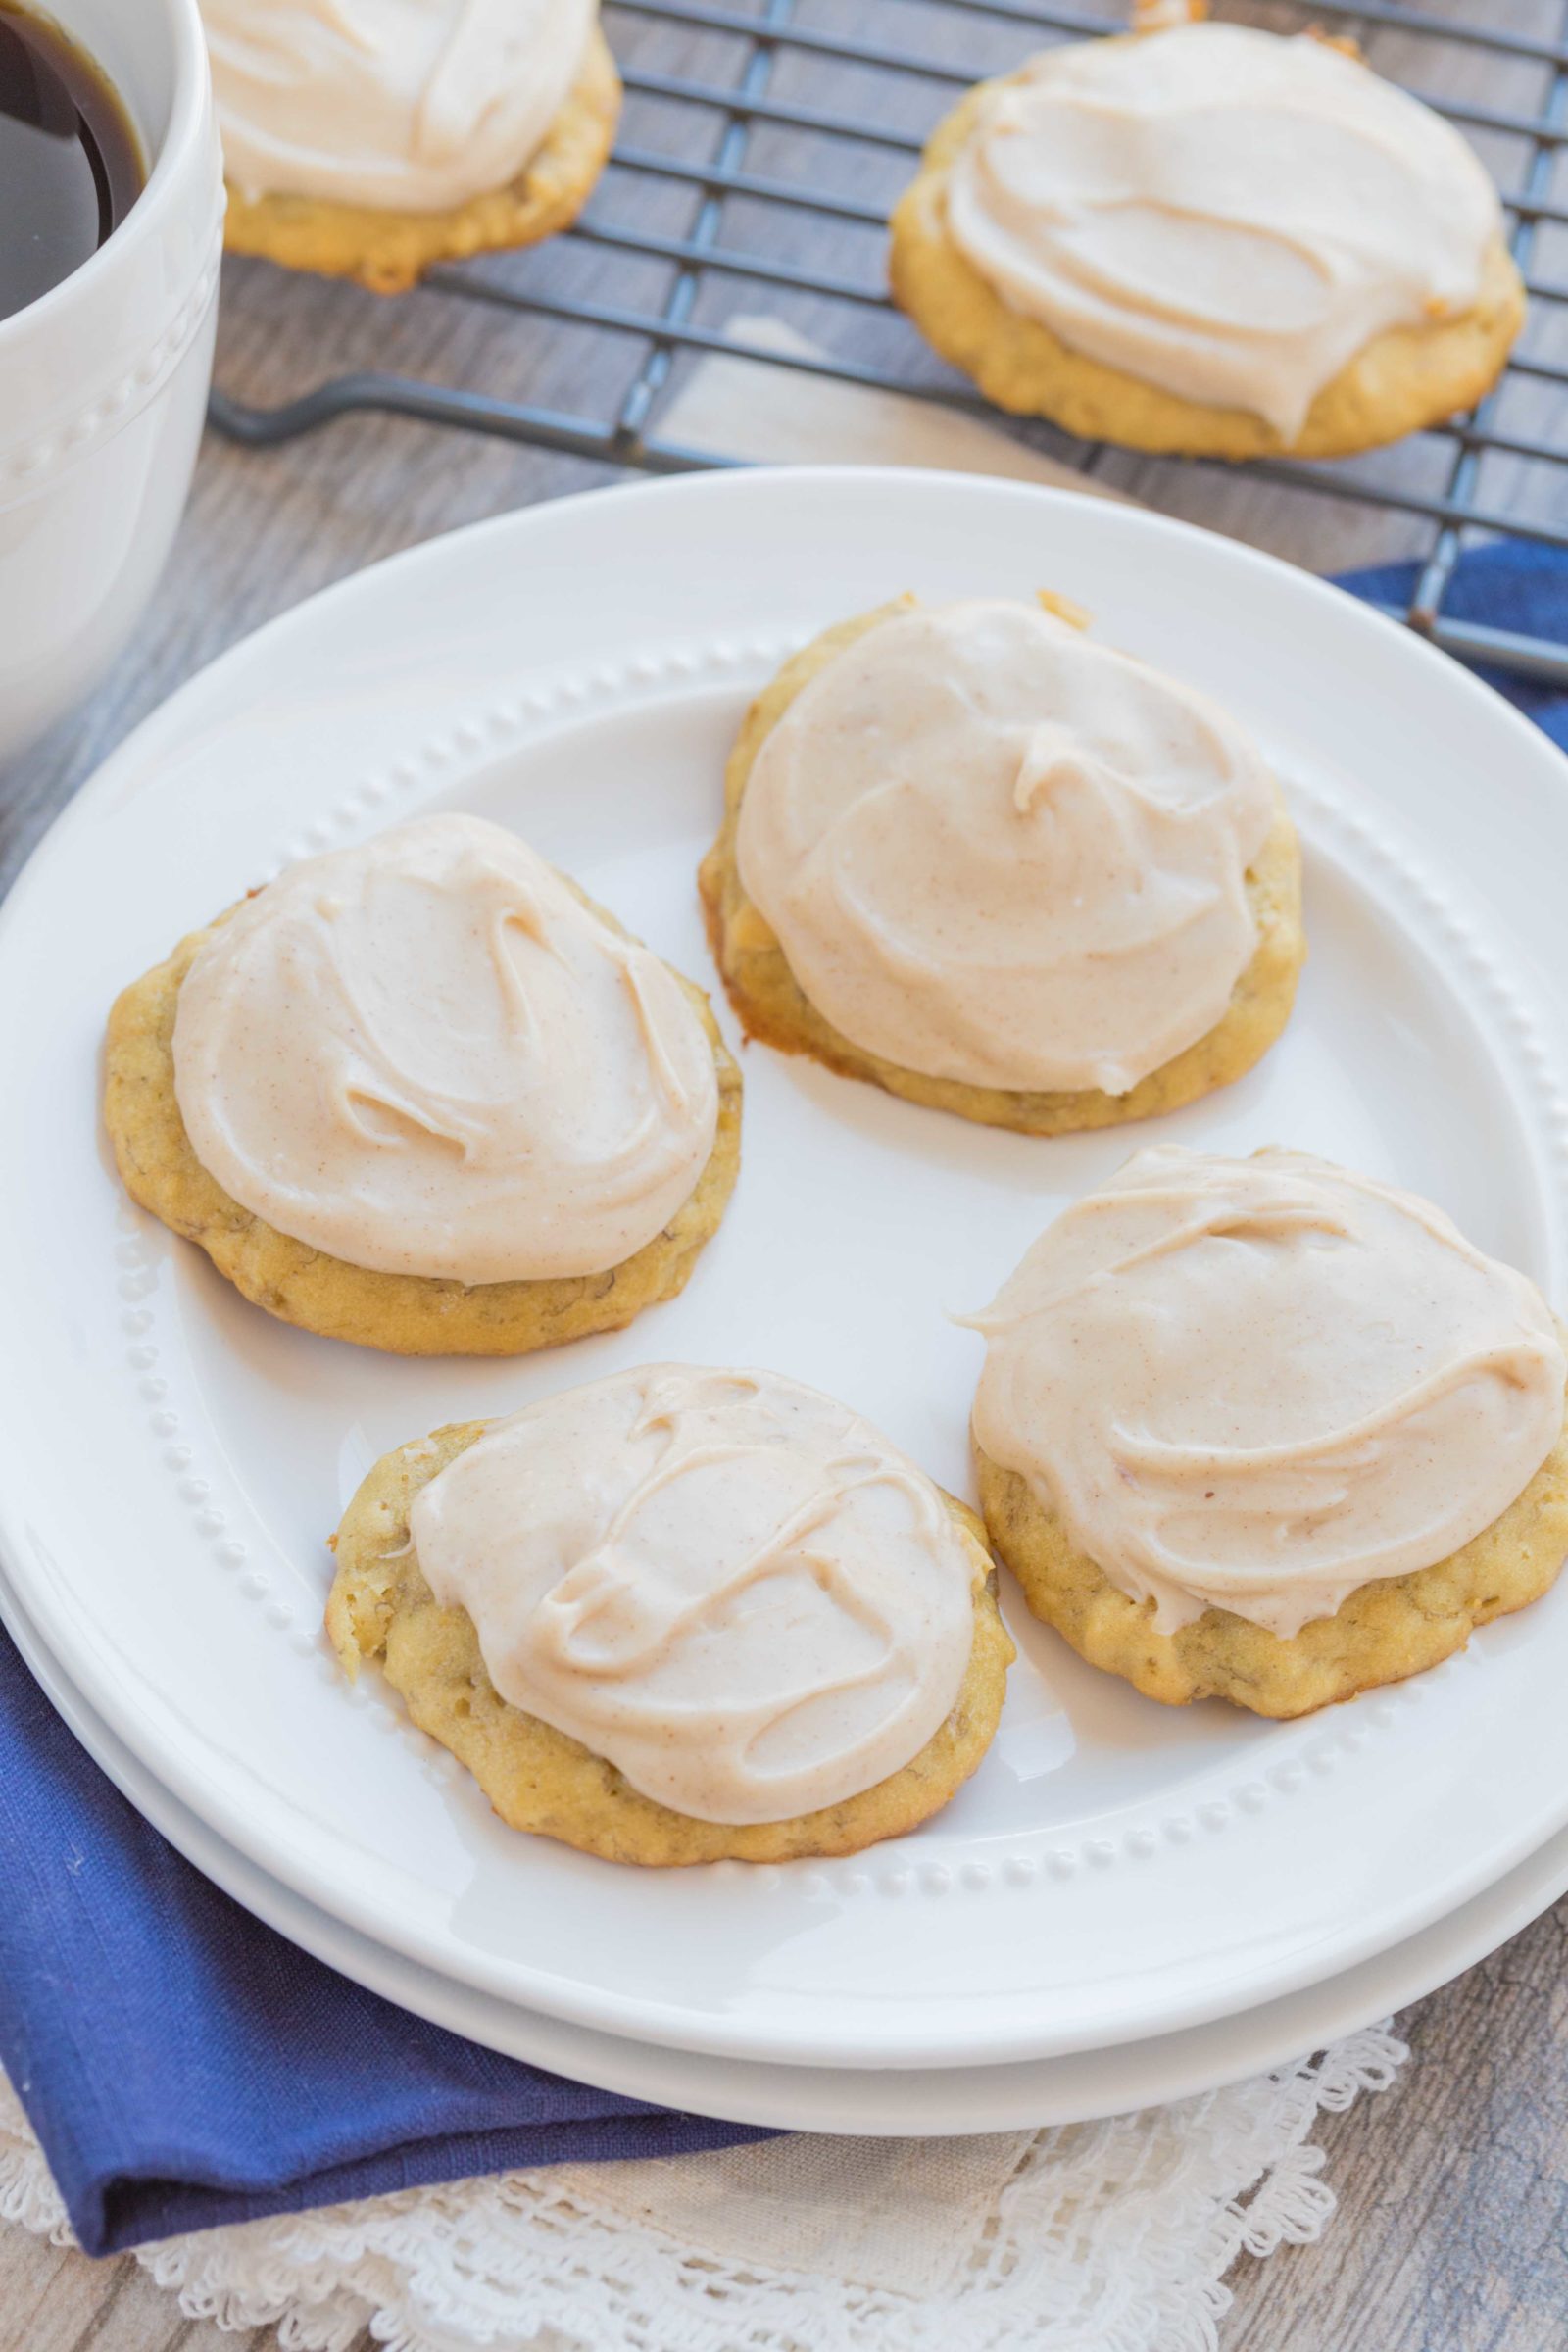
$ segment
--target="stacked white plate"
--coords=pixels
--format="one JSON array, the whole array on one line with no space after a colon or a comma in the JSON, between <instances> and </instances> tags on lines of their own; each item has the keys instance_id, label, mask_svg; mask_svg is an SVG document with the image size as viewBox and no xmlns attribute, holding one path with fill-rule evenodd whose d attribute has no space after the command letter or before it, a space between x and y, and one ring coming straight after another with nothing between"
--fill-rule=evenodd
<instances>
[{"instance_id":1,"label":"stacked white plate","mask_svg":"<svg viewBox=\"0 0 1568 2352\"><path fill-rule=\"evenodd\" d=\"M0 921L0 1092L10 1122L0 1210L12 1239L0 1395L0 1610L86 1745L169 1837L253 1910L355 1978L478 2039L615 2088L731 2117L842 2131L956 2132L1090 2115L1210 2086L1323 2042L1430 1988L1520 1926L1568 1885L1568 1584L1434 1674L1290 1726L1215 1707L1165 1711L1085 1666L1009 1598L1019 1654L999 1738L974 1781L919 1835L836 1863L642 1874L512 1834L372 1679L351 1693L323 1649L328 1533L367 1466L400 1441L648 1358L770 1365L848 1398L958 1493L980 1343L949 1318L987 1299L1040 1227L1134 1148L1127 1133L1040 1142L968 1127L756 1048L746 1054L745 1169L729 1215L683 1297L621 1334L519 1362L403 1361L314 1340L266 1318L121 1195L97 1119L98 1041L116 990L280 864L435 807L468 808L517 827L675 963L710 981L693 877L717 821L723 754L748 696L816 628L910 587L926 599L1057 589L1090 608L1100 634L1208 689L1250 725L1276 762L1305 843L1312 958L1293 1024L1256 1072L1159 1129L1205 1149L1298 1145L1424 1191L1561 1302L1568 1229L1568 1035L1559 901L1568 859L1568 766L1542 735L1457 666L1343 596L1251 551L1137 511L991 480L861 470L716 475L561 502L434 543L332 591L246 643L186 688L119 751L39 851Z\"/></svg>"}]
</instances>

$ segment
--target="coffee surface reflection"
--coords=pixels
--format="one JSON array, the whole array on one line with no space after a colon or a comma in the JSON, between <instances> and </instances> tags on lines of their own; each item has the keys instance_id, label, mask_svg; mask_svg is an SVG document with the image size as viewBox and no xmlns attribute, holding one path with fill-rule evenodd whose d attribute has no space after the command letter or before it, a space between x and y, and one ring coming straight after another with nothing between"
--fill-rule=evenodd
<instances>
[{"instance_id":1,"label":"coffee surface reflection","mask_svg":"<svg viewBox=\"0 0 1568 2352\"><path fill-rule=\"evenodd\" d=\"M50 20L0 2L0 320L46 294L91 257L129 211L144 185L145 173L138 140L121 99L92 60Z\"/></svg>"}]
</instances>

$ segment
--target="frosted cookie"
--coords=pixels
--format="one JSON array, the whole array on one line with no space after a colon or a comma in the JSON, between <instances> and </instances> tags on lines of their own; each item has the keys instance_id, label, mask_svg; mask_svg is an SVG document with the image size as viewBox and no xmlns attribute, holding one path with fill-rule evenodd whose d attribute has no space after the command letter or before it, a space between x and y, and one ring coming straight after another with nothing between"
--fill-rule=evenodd
<instances>
[{"instance_id":1,"label":"frosted cookie","mask_svg":"<svg viewBox=\"0 0 1568 2352\"><path fill-rule=\"evenodd\" d=\"M979 1764L996 1728L1013 1649L996 1608L994 1572L977 1521L851 1409L779 1375L662 1365L632 1370L540 1401L500 1422L456 1425L384 1457L367 1477L339 1528L326 1630L347 1675L376 1659L417 1724L468 1767L503 1821L610 1859L655 1866L844 1854L911 1830L941 1807Z\"/></svg>"},{"instance_id":2,"label":"frosted cookie","mask_svg":"<svg viewBox=\"0 0 1568 2352\"><path fill-rule=\"evenodd\" d=\"M406 291L435 262L537 242L573 222L608 159L618 117L621 84L598 23L597 0L200 0L211 59L228 191L226 245L302 270L354 278L375 292Z\"/></svg>"},{"instance_id":3,"label":"frosted cookie","mask_svg":"<svg viewBox=\"0 0 1568 2352\"><path fill-rule=\"evenodd\" d=\"M735 1008L753 1035L902 1096L980 1121L1040 1134L1096 1127L1174 1109L1250 1068L1287 1022L1302 958L1298 847L1274 778L1245 731L1209 700L1086 635L1083 615L1054 597L1032 604L988 600L926 608L908 598L828 631L793 658L751 709L728 764L724 825L700 873L710 940Z\"/></svg>"},{"instance_id":4,"label":"frosted cookie","mask_svg":"<svg viewBox=\"0 0 1568 2352\"><path fill-rule=\"evenodd\" d=\"M514 1354L624 1325L646 1306L678 1293L721 1216L738 1171L741 1082L701 992L624 932L513 833L473 816L426 816L352 849L305 860L182 945L120 998L110 1020L104 1107L122 1177L137 1201L199 1246L245 1296L281 1318L320 1334L403 1353Z\"/></svg>"},{"instance_id":5,"label":"frosted cookie","mask_svg":"<svg viewBox=\"0 0 1568 2352\"><path fill-rule=\"evenodd\" d=\"M1168 1704L1215 1695L1267 1716L1290 1717L1421 1671L1465 1645L1472 1629L1544 1594L1568 1555L1568 1476L1562 1334L1528 1279L1474 1249L1440 1210L1414 1196L1301 1153L1270 1150L1237 1161L1165 1147L1144 1152L1049 1228L976 1325L988 1345L972 1421L987 1529L1035 1611L1088 1658Z\"/></svg>"},{"instance_id":6,"label":"frosted cookie","mask_svg":"<svg viewBox=\"0 0 1568 2352\"><path fill-rule=\"evenodd\" d=\"M1334 43L1226 24L1200 24L1050 49L1007 77L979 85L939 127L892 220L892 291L931 343L1004 410L1048 416L1068 431L1145 450L1229 457L1345 455L1393 440L1473 406L1494 381L1523 321L1524 288L1505 245L1498 196L1475 155L1451 126Z\"/></svg>"}]
</instances>

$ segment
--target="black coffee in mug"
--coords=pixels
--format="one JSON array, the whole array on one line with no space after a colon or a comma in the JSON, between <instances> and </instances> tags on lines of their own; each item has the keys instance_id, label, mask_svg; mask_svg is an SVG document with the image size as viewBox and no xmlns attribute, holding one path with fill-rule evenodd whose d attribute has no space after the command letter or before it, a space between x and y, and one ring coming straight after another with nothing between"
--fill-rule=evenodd
<instances>
[{"instance_id":1,"label":"black coffee in mug","mask_svg":"<svg viewBox=\"0 0 1568 2352\"><path fill-rule=\"evenodd\" d=\"M119 96L90 58L50 20L0 0L0 319L6 318L52 289L91 256L123 219L143 187L145 175L138 139Z\"/></svg>"}]
</instances>

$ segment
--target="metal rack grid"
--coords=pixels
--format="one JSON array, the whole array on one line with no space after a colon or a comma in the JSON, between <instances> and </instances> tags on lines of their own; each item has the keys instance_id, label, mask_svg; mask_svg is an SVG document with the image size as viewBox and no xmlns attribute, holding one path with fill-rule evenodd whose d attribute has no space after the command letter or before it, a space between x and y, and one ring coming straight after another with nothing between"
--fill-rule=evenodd
<instances>
[{"instance_id":1,"label":"metal rack grid","mask_svg":"<svg viewBox=\"0 0 1568 2352\"><path fill-rule=\"evenodd\" d=\"M932 123L966 84L1053 40L1105 32L1125 18L1017 0L608 0L608 20L628 95L627 117L609 175L584 220L546 250L432 270L420 297L588 328L626 357L593 371L608 399L597 415L363 366L328 374L304 393L261 404L215 392L213 421L231 438L258 446L282 442L356 411L376 411L655 474L730 462L661 431L662 396L694 355L760 356L713 292L774 309L808 301L811 342L766 355L763 365L935 403L999 424L1091 476L1107 474L1121 454L1003 416L933 359L888 302L873 240ZM1305 12L1279 5L1249 12L1282 30L1308 21L1357 35L1372 57L1470 133L1498 173L1515 255L1532 290L1532 325L1502 382L1474 415L1418 437L1420 465L1389 456L1336 465L1257 461L1246 472L1308 499L1339 499L1406 519L1420 530L1414 591L1399 615L1457 655L1555 682L1568 681L1568 652L1559 644L1457 617L1447 606L1459 551L1478 534L1510 534L1568 549L1568 284L1539 273L1543 243L1554 236L1568 258L1568 205L1558 187L1558 162L1568 138L1568 7L1548 33L1385 0L1314 0ZM634 293L602 288L606 259L637 265ZM686 61L673 73L662 66L659 37L677 37ZM1493 90L1503 102L1477 104L1470 85L1483 64ZM1159 461L1192 476L1216 461ZM690 208L667 227L672 197Z\"/></svg>"}]
</instances>

